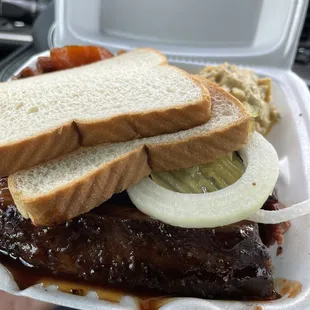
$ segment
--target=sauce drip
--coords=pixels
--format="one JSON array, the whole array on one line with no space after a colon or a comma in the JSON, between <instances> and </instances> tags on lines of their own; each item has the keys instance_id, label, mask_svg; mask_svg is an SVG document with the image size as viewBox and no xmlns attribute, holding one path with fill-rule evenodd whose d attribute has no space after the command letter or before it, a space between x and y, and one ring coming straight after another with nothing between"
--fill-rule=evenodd
<instances>
[{"instance_id":1,"label":"sauce drip","mask_svg":"<svg viewBox=\"0 0 310 310\"><path fill-rule=\"evenodd\" d=\"M283 251L283 247L281 246L279 246L277 247L276 256L282 255Z\"/></svg>"},{"instance_id":2,"label":"sauce drip","mask_svg":"<svg viewBox=\"0 0 310 310\"><path fill-rule=\"evenodd\" d=\"M78 279L71 278L66 275L60 276L53 276L45 270L43 270L29 266L27 267L17 260L10 257L3 252L0 252L0 263L3 264L10 273L18 286L22 290L37 284L41 284L46 288L50 286L57 286L59 291L80 296L85 296L90 292L96 292L99 299L115 303L117 303L125 296L132 296L136 301L139 306L139 310L156 310L171 300L171 298L163 296L159 293L149 292L141 290L137 291L115 287L112 285L104 286L93 283L84 282Z\"/></svg>"},{"instance_id":3,"label":"sauce drip","mask_svg":"<svg viewBox=\"0 0 310 310\"><path fill-rule=\"evenodd\" d=\"M288 298L295 298L302 290L302 285L300 282L286 279L282 278L278 278L276 279L275 280L275 286L276 290L282 297L287 295Z\"/></svg>"}]
</instances>

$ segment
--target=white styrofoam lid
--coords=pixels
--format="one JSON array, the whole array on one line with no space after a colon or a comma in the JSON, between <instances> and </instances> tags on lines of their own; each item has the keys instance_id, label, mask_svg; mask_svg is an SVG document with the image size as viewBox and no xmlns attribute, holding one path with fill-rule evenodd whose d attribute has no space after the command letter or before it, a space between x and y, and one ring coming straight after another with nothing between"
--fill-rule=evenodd
<instances>
[{"instance_id":1,"label":"white styrofoam lid","mask_svg":"<svg viewBox=\"0 0 310 310\"><path fill-rule=\"evenodd\" d=\"M173 60L196 62L200 63L229 61L248 65L290 68L293 61L309 0L159 0L154 1L148 0L56 0L56 28L54 38L54 46L60 46L71 44L87 44L102 45L113 50L150 46L157 48Z\"/></svg>"}]
</instances>

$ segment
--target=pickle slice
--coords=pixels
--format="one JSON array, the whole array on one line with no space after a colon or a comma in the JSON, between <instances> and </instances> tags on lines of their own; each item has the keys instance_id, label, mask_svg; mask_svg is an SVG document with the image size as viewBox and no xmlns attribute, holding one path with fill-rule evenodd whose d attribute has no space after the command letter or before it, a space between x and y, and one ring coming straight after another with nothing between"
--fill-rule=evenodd
<instances>
[{"instance_id":1,"label":"pickle slice","mask_svg":"<svg viewBox=\"0 0 310 310\"><path fill-rule=\"evenodd\" d=\"M152 173L151 176L154 182L167 189L182 193L202 193L211 192L222 189L236 182L241 177L245 170L245 167L241 159L237 153L231 153L219 158L213 162L195 167L170 171Z\"/></svg>"}]
</instances>

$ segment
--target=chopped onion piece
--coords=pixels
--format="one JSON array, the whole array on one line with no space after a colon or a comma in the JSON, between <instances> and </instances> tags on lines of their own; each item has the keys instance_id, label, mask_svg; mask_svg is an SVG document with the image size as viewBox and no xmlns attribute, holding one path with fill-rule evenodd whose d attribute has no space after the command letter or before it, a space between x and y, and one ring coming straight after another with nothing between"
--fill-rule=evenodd
<instances>
[{"instance_id":1,"label":"chopped onion piece","mask_svg":"<svg viewBox=\"0 0 310 310\"><path fill-rule=\"evenodd\" d=\"M296 218L310 213L310 199L301 202L284 209L274 211L260 210L248 218L249 220L260 223L267 224L275 224L291 220Z\"/></svg>"},{"instance_id":2,"label":"chopped onion piece","mask_svg":"<svg viewBox=\"0 0 310 310\"><path fill-rule=\"evenodd\" d=\"M271 144L259 134L255 132L251 137L248 144L238 151L243 160L246 167L245 171L241 178L233 184L221 190L209 193L189 194L174 192L164 188L154 182L148 177L137 184L132 186L127 190L131 200L139 210L146 214L163 222L176 226L188 228L198 228L224 226L247 218L259 210L273 190L279 174L279 165L277 153Z\"/></svg>"}]
</instances>

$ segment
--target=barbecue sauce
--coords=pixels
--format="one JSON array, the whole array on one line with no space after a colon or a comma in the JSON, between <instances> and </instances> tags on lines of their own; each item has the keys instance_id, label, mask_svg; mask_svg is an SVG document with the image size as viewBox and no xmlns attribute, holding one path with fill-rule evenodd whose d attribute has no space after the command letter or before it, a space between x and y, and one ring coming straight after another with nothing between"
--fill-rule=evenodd
<instances>
[{"instance_id":1,"label":"barbecue sauce","mask_svg":"<svg viewBox=\"0 0 310 310\"><path fill-rule=\"evenodd\" d=\"M0 263L4 265L10 273L20 289L23 290L37 284L41 284L46 288L50 286L57 286L59 291L81 296L85 296L90 292L97 292L98 298L106 301L118 303L124 296L133 296L142 310L154 310L159 308L172 299L167 296L163 296L163 294L159 292L150 292L146 290L135 291L121 288L110 285L105 286L83 281L67 275L59 275L55 276L45 270L33 267L15 258L11 257L5 252L0 250ZM277 292L282 296L286 295L290 298L296 297L300 293L302 286L298 281L291 281L284 279L276 279ZM4 178L0 178L0 205L7 206L14 204L7 185L7 180Z\"/></svg>"},{"instance_id":2,"label":"barbecue sauce","mask_svg":"<svg viewBox=\"0 0 310 310\"><path fill-rule=\"evenodd\" d=\"M42 284L46 289L50 286L57 286L59 291L80 296L85 296L90 292L96 292L99 299L115 303L117 303L125 296L133 296L139 306L139 310L153 310L158 309L163 305L171 300L159 293L143 291L137 291L115 287L112 285L104 286L93 283L87 283L66 275L60 276L54 276L44 270L29 266L27 267L17 260L10 257L3 252L0 252L0 263L5 266L8 271L9 271L21 291L37 284Z\"/></svg>"},{"instance_id":3,"label":"barbecue sauce","mask_svg":"<svg viewBox=\"0 0 310 310\"><path fill-rule=\"evenodd\" d=\"M301 283L297 281L289 280L282 278L276 278L275 281L275 287L278 293L282 296L286 296L289 298L295 298L302 290L302 285Z\"/></svg>"},{"instance_id":4,"label":"barbecue sauce","mask_svg":"<svg viewBox=\"0 0 310 310\"><path fill-rule=\"evenodd\" d=\"M168 297L164 297L162 293L145 290L132 290L116 287L112 285L104 286L100 284L86 282L67 275L59 275L55 276L45 270L34 267L28 264L26 266L16 258L11 257L4 251L0 251L0 264L4 265L11 275L21 291L37 284L41 284L46 288L50 286L57 286L59 291L81 296L85 296L90 292L96 292L98 298L106 301L118 303L124 296L133 296L136 300L141 310L154 310L159 308L170 300ZM0 178L0 205L7 206L14 204L7 185L7 180L4 178Z\"/></svg>"}]
</instances>

